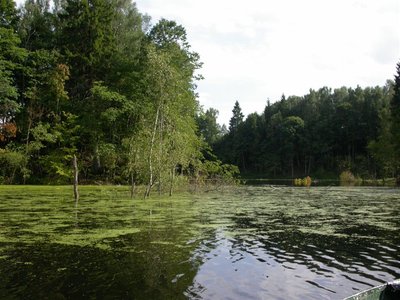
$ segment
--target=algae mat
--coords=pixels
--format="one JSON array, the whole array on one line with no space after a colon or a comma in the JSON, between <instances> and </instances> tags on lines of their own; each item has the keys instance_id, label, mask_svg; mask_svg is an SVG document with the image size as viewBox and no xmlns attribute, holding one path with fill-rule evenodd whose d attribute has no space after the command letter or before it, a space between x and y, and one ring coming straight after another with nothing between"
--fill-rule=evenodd
<instances>
[{"instance_id":1,"label":"algae mat","mask_svg":"<svg viewBox=\"0 0 400 300\"><path fill-rule=\"evenodd\" d=\"M356 292L400 277L400 194L398 189L362 187L320 187L304 188L269 186L248 186L200 194L182 194L172 197L156 197L146 200L129 198L129 187L117 186L80 187L81 200L76 208L73 200L71 186L0 186L0 298L11 299L245 299L341 299Z\"/></svg>"}]
</instances>

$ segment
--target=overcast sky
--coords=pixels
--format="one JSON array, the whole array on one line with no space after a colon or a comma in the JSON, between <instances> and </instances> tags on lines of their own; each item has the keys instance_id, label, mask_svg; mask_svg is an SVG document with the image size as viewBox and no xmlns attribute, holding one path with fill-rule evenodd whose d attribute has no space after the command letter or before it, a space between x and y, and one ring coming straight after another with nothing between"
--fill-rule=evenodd
<instances>
[{"instance_id":1,"label":"overcast sky","mask_svg":"<svg viewBox=\"0 0 400 300\"><path fill-rule=\"evenodd\" d=\"M140 12L149 14L155 24L160 17L174 20L185 27L193 50L199 53L204 64L200 73L206 78L198 84L200 102L205 108L214 107L220 111L219 122L228 124L234 103L237 99L246 115L255 111L262 112L268 99L272 102L279 100L282 94L303 96L310 88L318 89L324 86L335 88L343 86L351 87L384 85L387 79L394 79L396 63L400 61L400 0L278 0L250 0L246 1L226 0L136 0Z\"/></svg>"}]
</instances>

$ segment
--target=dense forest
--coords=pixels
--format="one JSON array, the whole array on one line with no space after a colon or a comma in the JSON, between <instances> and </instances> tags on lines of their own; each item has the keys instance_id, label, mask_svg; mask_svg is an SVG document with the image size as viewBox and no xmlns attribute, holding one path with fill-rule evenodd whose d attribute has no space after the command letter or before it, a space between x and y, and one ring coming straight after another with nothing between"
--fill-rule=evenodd
<instances>
[{"instance_id":1,"label":"dense forest","mask_svg":"<svg viewBox=\"0 0 400 300\"><path fill-rule=\"evenodd\" d=\"M196 178L208 178L223 174L229 177L237 172L237 167L224 165L210 154L207 161L202 154L211 152L197 131L196 117L201 111L195 95L196 81L202 77L196 73L201 66L198 54L192 50L187 40L185 29L175 22L162 19L153 26L148 16L141 14L130 0L62 0L58 1L40 0L29 0L18 10L13 0L0 0L0 183L69 183L72 177L71 160L75 154L78 158L81 182L141 183L148 185L148 192L156 182L159 188L173 186L176 173Z\"/></svg>"},{"instance_id":2,"label":"dense forest","mask_svg":"<svg viewBox=\"0 0 400 300\"><path fill-rule=\"evenodd\" d=\"M274 178L292 178L310 175L321 178L337 178L340 173L346 171L364 179L394 177L399 176L400 154L400 64L398 64L394 83L389 79L384 87L350 88L344 87L332 90L326 87L316 90L311 90L305 96L291 96L287 98L283 95L281 100L271 104L269 100L262 114L252 113L245 120L238 101L235 103L227 134L218 134L219 130L211 125L200 127L209 143L213 145L216 153L223 161L238 165L242 173L257 174ZM217 114L212 110L207 111L210 120Z\"/></svg>"},{"instance_id":3,"label":"dense forest","mask_svg":"<svg viewBox=\"0 0 400 300\"><path fill-rule=\"evenodd\" d=\"M212 108L204 111L197 100L196 82L203 78L199 73L202 64L199 55L192 50L183 27L175 22L163 19L152 25L150 17L139 12L132 0L27 0L23 6L18 8L13 0L0 0L0 183L70 183L72 178L71 160L74 155L78 157L81 181L89 183L98 182L145 184L149 190L156 183L160 189L172 189L177 176L202 180L221 178L229 179L238 173L237 165L243 173L254 173L277 177L293 177L301 175L336 176L345 169L363 177L394 177L399 175L400 155L400 65L394 82L389 81L385 87L361 88L319 89L301 97L291 96L267 105L263 114L250 114L245 120L237 101L228 130L216 122L218 111Z\"/></svg>"}]
</instances>

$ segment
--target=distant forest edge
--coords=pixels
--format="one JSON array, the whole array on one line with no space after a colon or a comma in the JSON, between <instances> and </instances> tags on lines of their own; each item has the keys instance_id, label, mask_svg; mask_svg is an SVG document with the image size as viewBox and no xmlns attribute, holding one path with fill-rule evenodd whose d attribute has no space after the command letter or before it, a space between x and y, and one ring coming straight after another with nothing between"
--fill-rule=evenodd
<instances>
[{"instance_id":1,"label":"distant forest edge","mask_svg":"<svg viewBox=\"0 0 400 300\"><path fill-rule=\"evenodd\" d=\"M150 17L140 13L130 0L60 0L51 2L47 0L29 0L19 9L13 0L0 0L0 183L64 184L72 181L71 157L77 155L81 182L97 182L145 184L147 195L155 184L159 191L167 190L171 193L177 182L234 182L239 172L286 178L309 175L338 177L341 172L346 171L365 178L400 177L400 63L394 82L389 80L385 87L363 88L320 89L302 97L291 96L267 105L263 114L250 114L245 120L237 101L228 129L217 124L218 111L211 108L204 111L197 101L196 82L203 78L198 72L202 65L199 55L191 49L184 28L173 21L162 19L154 25L150 23Z\"/></svg>"},{"instance_id":2,"label":"distant forest edge","mask_svg":"<svg viewBox=\"0 0 400 300\"><path fill-rule=\"evenodd\" d=\"M268 102L262 114L253 113L244 118L240 108L239 101L235 103L228 133L214 137L204 132L208 142L212 144L216 154L222 161L240 166L242 174L253 177L258 175L267 178L296 178L310 175L314 178L339 178L339 174L349 174L365 179L388 178L398 178L400 162L400 63L398 63L395 82L388 80L384 87L350 88L343 87L338 89L322 88L316 91L312 90L302 97L294 96L287 97L283 96L281 100L272 104Z\"/></svg>"}]
</instances>

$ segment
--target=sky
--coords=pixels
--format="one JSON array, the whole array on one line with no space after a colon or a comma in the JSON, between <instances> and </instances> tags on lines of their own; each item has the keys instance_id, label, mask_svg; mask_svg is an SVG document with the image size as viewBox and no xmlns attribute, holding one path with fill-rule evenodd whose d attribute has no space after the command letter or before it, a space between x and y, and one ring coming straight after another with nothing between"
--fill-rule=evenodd
<instances>
[{"instance_id":1,"label":"sky","mask_svg":"<svg viewBox=\"0 0 400 300\"><path fill-rule=\"evenodd\" d=\"M172 20L185 27L192 50L200 54L201 60L204 64L199 73L206 77L198 85L199 102L205 109L212 107L219 111L219 123L228 125L235 101L239 101L244 114L263 111L268 99L272 103L280 99L282 94L302 96L308 93L310 89L318 89L326 86L331 88L384 85L388 79L393 79L396 71L396 65L400 60L400 0L394 0L197 0L135 0L140 13L151 15L153 25L161 18ZM19 5L24 0L16 0Z\"/></svg>"},{"instance_id":2,"label":"sky","mask_svg":"<svg viewBox=\"0 0 400 300\"><path fill-rule=\"evenodd\" d=\"M331 88L384 85L387 79L393 79L396 71L396 65L400 60L400 0L394 0L249 0L245 1L229 0L135 0L140 12L150 14L153 25L161 18L173 20L185 27L192 50L199 53L204 66L199 72L206 78L198 83L199 102L205 109L212 107L219 111L219 123L228 125L231 118L234 101L238 100L244 114L263 111L268 99L272 103L280 99L282 94L302 96L308 93L310 89L317 89L327 86Z\"/></svg>"}]
</instances>

